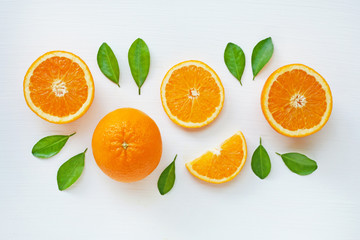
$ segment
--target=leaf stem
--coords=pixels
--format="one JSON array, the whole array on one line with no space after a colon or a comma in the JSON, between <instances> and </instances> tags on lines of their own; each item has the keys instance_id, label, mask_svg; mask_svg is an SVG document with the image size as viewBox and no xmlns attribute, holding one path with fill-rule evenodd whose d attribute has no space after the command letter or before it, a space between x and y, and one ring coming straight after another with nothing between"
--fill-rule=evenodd
<instances>
[{"instance_id":1,"label":"leaf stem","mask_svg":"<svg viewBox=\"0 0 360 240\"><path fill-rule=\"evenodd\" d=\"M177 156L177 153L173 161L174 162L176 160Z\"/></svg>"},{"instance_id":2,"label":"leaf stem","mask_svg":"<svg viewBox=\"0 0 360 240\"><path fill-rule=\"evenodd\" d=\"M88 148L87 147L83 153L85 154L87 152Z\"/></svg>"},{"instance_id":3,"label":"leaf stem","mask_svg":"<svg viewBox=\"0 0 360 240\"><path fill-rule=\"evenodd\" d=\"M278 155L280 156L283 155L277 152L274 152Z\"/></svg>"},{"instance_id":4,"label":"leaf stem","mask_svg":"<svg viewBox=\"0 0 360 240\"><path fill-rule=\"evenodd\" d=\"M141 94L141 88L139 86L138 92L140 96Z\"/></svg>"},{"instance_id":5,"label":"leaf stem","mask_svg":"<svg viewBox=\"0 0 360 240\"><path fill-rule=\"evenodd\" d=\"M70 137L76 134L76 132L73 133L67 136L69 136Z\"/></svg>"},{"instance_id":6,"label":"leaf stem","mask_svg":"<svg viewBox=\"0 0 360 240\"><path fill-rule=\"evenodd\" d=\"M260 136L260 145L262 145L262 140Z\"/></svg>"}]
</instances>

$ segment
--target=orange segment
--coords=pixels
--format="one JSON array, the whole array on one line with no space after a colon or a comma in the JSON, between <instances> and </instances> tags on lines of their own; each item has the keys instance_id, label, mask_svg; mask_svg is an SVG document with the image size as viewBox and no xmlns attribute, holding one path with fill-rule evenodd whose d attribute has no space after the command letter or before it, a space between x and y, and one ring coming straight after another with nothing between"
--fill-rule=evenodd
<instances>
[{"instance_id":1,"label":"orange segment","mask_svg":"<svg viewBox=\"0 0 360 240\"><path fill-rule=\"evenodd\" d=\"M267 80L262 91L261 102L262 109L265 117L272 127L281 134L292 137L300 137L309 135L321 129L325 124L329 118L332 108L332 97L330 89L324 78L312 69L302 64L290 64L282 67L275 71Z\"/></svg>"},{"instance_id":2,"label":"orange segment","mask_svg":"<svg viewBox=\"0 0 360 240\"><path fill-rule=\"evenodd\" d=\"M161 86L161 99L165 111L171 120L177 124L184 127L195 128L205 126L214 120L218 115L222 108L224 100L224 90L219 78L213 70L203 62L192 60L177 64L169 70L165 76Z\"/></svg>"},{"instance_id":3,"label":"orange segment","mask_svg":"<svg viewBox=\"0 0 360 240\"><path fill-rule=\"evenodd\" d=\"M208 151L200 157L190 162L186 163L186 166L190 173L196 177L207 182L214 183L221 183L226 182L231 180L238 175L245 163L247 155L247 148L245 139L242 133L240 131L228 139L218 148L213 149Z\"/></svg>"},{"instance_id":4,"label":"orange segment","mask_svg":"<svg viewBox=\"0 0 360 240\"><path fill-rule=\"evenodd\" d=\"M42 118L50 122L57 123L64 123L72 121L83 115L91 105L94 95L94 83L90 71L84 62L78 57L72 53L61 51L53 51L45 54L39 58L32 64L27 73L24 80L24 91L25 99L29 107L38 115Z\"/></svg>"}]
</instances>

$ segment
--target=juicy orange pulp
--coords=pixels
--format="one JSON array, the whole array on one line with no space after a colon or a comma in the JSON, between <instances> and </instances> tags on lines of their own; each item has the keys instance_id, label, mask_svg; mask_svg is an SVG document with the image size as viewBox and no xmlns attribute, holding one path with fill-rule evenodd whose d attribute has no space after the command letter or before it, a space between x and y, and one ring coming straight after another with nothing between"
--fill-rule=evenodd
<instances>
[{"instance_id":1,"label":"juicy orange pulp","mask_svg":"<svg viewBox=\"0 0 360 240\"><path fill-rule=\"evenodd\" d=\"M219 105L221 100L220 95L220 90L215 82L212 78L210 73L203 68L192 65L175 70L173 73L165 89L167 102L169 108L172 109L172 113L176 116L178 116L180 120L185 121L198 122L202 122L206 120L209 114L215 112L216 107ZM186 80L182 81L182 76L186 76Z\"/></svg>"},{"instance_id":2,"label":"juicy orange pulp","mask_svg":"<svg viewBox=\"0 0 360 240\"><path fill-rule=\"evenodd\" d=\"M305 136L319 130L326 122L330 116L332 105L332 99L330 89L327 83L320 75L310 68L304 65L298 64L291 64L283 67L274 72L269 78L265 84L262 95L262 107L265 117L274 128L279 132L288 136Z\"/></svg>"},{"instance_id":3,"label":"juicy orange pulp","mask_svg":"<svg viewBox=\"0 0 360 240\"><path fill-rule=\"evenodd\" d=\"M235 177L240 171L244 165L246 160L247 155L247 151L246 142L243 134L239 131L234 135L226 140L224 142L219 148L215 148L208 151L204 154L198 158L186 164L187 169L196 177L202 180L213 183L221 183L229 181Z\"/></svg>"},{"instance_id":4,"label":"juicy orange pulp","mask_svg":"<svg viewBox=\"0 0 360 240\"><path fill-rule=\"evenodd\" d=\"M75 63L68 58L60 57L52 57L41 63L36 69L35 69L31 77L30 92L31 90L30 96L33 102L37 106L41 106L41 109L46 113L60 117L75 113L86 101L88 94L88 87L85 80L84 72L77 63Z\"/></svg>"},{"instance_id":5,"label":"juicy orange pulp","mask_svg":"<svg viewBox=\"0 0 360 240\"><path fill-rule=\"evenodd\" d=\"M40 57L32 64L27 73L24 80L24 93L26 101L30 108L38 115L48 121L56 123L64 123L72 121L78 118L84 114L92 103L94 92L94 83L90 71L84 62L78 57L72 53L61 51L54 51L47 53Z\"/></svg>"},{"instance_id":6,"label":"juicy orange pulp","mask_svg":"<svg viewBox=\"0 0 360 240\"><path fill-rule=\"evenodd\" d=\"M169 70L164 79L161 88L161 98L165 111L172 121L184 127L199 127L207 125L215 119L222 109L224 98L224 90L220 80L214 71L208 66L206 64L199 61L192 60L177 64Z\"/></svg>"}]
</instances>

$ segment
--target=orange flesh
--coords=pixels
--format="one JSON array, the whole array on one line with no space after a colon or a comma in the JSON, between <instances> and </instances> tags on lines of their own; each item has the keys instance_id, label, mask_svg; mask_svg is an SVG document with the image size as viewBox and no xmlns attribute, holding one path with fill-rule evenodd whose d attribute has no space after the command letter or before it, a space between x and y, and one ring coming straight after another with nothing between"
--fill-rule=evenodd
<instances>
[{"instance_id":1,"label":"orange flesh","mask_svg":"<svg viewBox=\"0 0 360 240\"><path fill-rule=\"evenodd\" d=\"M269 92L268 106L269 110L276 122L286 129L294 131L300 129L309 129L319 124L327 108L326 95L325 91L313 76L307 74L304 70L296 70L288 71L279 76L273 84ZM291 103L291 98L299 106L295 108Z\"/></svg>"},{"instance_id":2,"label":"orange flesh","mask_svg":"<svg viewBox=\"0 0 360 240\"><path fill-rule=\"evenodd\" d=\"M194 65L190 65L176 70L172 73L166 86L165 96L167 100L167 104L172 114L182 121L189 122L202 122L208 119L208 117L212 115L220 104L220 90L215 80L208 71L200 67Z\"/></svg>"},{"instance_id":3,"label":"orange flesh","mask_svg":"<svg viewBox=\"0 0 360 240\"><path fill-rule=\"evenodd\" d=\"M84 72L78 64L65 57L52 57L39 64L30 79L30 83L29 87L30 91L30 97L35 106L39 107L43 111L54 116L61 117L76 113L80 109L87 99L88 95L88 87L86 83Z\"/></svg>"},{"instance_id":4,"label":"orange flesh","mask_svg":"<svg viewBox=\"0 0 360 240\"><path fill-rule=\"evenodd\" d=\"M196 158L192 164L192 169L199 174L213 179L221 179L229 177L235 173L241 165L244 157L243 144L242 138L238 135L234 135L223 143L221 147L219 155L213 153L209 151L197 159Z\"/></svg>"}]
</instances>

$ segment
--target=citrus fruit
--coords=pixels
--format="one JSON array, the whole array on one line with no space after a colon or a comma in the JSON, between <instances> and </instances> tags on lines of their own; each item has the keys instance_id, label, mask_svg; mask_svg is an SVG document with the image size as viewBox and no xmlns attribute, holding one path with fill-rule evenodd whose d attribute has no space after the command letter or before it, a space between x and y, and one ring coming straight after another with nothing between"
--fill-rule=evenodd
<instances>
[{"instance_id":1,"label":"citrus fruit","mask_svg":"<svg viewBox=\"0 0 360 240\"><path fill-rule=\"evenodd\" d=\"M291 64L282 67L273 72L267 80L263 88L261 98L261 105L264 116L273 128L278 132L286 136L293 137L301 137L309 135L318 131L323 127L328 120L330 116L332 108L332 96L329 86L323 77L311 68L301 64Z\"/></svg>"},{"instance_id":2,"label":"citrus fruit","mask_svg":"<svg viewBox=\"0 0 360 240\"><path fill-rule=\"evenodd\" d=\"M52 123L65 123L73 121L82 116L89 109L94 97L94 84L92 76L89 69L83 60L71 53L63 51L54 51L46 53L38 58L29 68L24 78L23 89L26 102L30 109L40 117Z\"/></svg>"},{"instance_id":3,"label":"citrus fruit","mask_svg":"<svg viewBox=\"0 0 360 240\"><path fill-rule=\"evenodd\" d=\"M98 124L93 134L92 143L92 151L97 164L104 173L115 180L123 182L132 182L140 180L149 175L157 166L160 160L162 153L162 142L160 132L155 122L147 115L141 111L131 108L121 108L107 114Z\"/></svg>"},{"instance_id":4,"label":"citrus fruit","mask_svg":"<svg viewBox=\"0 0 360 240\"><path fill-rule=\"evenodd\" d=\"M163 108L170 119L175 123L181 126L189 128L196 128L204 126L212 122L219 114L223 106L224 100L224 89L220 80L216 73L209 66L202 62L193 60L182 62L174 66L168 71L163 80L161 87L161 97Z\"/></svg>"},{"instance_id":5,"label":"citrus fruit","mask_svg":"<svg viewBox=\"0 0 360 240\"><path fill-rule=\"evenodd\" d=\"M223 183L231 180L238 175L245 163L247 155L247 148L245 139L242 132L238 131L237 133L223 142L219 148L215 148L208 151L204 154L198 158L190 162L186 163L187 168L193 176L210 183Z\"/></svg>"}]
</instances>

